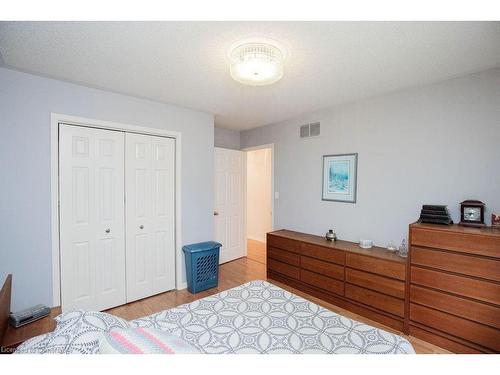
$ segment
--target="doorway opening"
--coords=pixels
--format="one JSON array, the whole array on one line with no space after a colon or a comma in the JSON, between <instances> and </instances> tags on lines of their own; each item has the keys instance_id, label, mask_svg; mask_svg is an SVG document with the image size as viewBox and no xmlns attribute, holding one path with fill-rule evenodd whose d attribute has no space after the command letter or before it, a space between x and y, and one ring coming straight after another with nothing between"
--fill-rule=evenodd
<instances>
[{"instance_id":1,"label":"doorway opening","mask_svg":"<svg viewBox=\"0 0 500 375\"><path fill-rule=\"evenodd\" d=\"M271 144L246 150L247 154L246 199L246 223L247 257L261 263L266 264L266 234L273 230L273 149Z\"/></svg>"}]
</instances>

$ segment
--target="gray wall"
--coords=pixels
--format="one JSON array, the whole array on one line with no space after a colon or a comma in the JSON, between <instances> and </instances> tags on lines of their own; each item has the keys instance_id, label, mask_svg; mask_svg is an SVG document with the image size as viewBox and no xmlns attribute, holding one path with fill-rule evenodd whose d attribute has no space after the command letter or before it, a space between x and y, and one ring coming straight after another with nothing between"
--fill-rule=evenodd
<instances>
[{"instance_id":1,"label":"gray wall","mask_svg":"<svg viewBox=\"0 0 500 375\"><path fill-rule=\"evenodd\" d=\"M240 148L240 132L236 130L233 130L215 127L214 130L214 145L217 147L239 150Z\"/></svg>"},{"instance_id":2,"label":"gray wall","mask_svg":"<svg viewBox=\"0 0 500 375\"><path fill-rule=\"evenodd\" d=\"M13 273L13 302L12 309L16 310L38 303L52 304L51 214L50 197L50 112L165 129L182 132L182 239L184 244L213 239L213 146L214 128L212 115L156 102L108 92L0 68L0 276L2 282L7 273Z\"/></svg>"},{"instance_id":3,"label":"gray wall","mask_svg":"<svg viewBox=\"0 0 500 375\"><path fill-rule=\"evenodd\" d=\"M335 228L340 238L355 241L361 238L373 239L376 244L384 246L392 240L398 243L407 236L408 224L417 220L422 203L447 204L455 221L459 221L459 203L467 198L485 201L487 222L491 223L491 212L500 213L500 69L494 69L432 85L401 91L351 104L304 115L281 123L242 132L241 148L271 143L275 143L275 190L281 194L275 202L275 228L287 228L322 235L330 228ZM358 199L356 204L322 201L322 155L347 153L358 152ZM320 120L322 134L318 139L299 140L299 125Z\"/></svg>"}]
</instances>

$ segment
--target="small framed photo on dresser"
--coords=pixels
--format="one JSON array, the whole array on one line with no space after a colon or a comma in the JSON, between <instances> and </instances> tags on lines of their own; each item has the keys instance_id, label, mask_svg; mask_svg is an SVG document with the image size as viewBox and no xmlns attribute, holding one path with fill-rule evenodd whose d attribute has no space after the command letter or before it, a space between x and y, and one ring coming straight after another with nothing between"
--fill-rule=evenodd
<instances>
[{"instance_id":1,"label":"small framed photo on dresser","mask_svg":"<svg viewBox=\"0 0 500 375\"><path fill-rule=\"evenodd\" d=\"M322 200L329 201L334 201L352 203L356 203L357 175L357 153L353 153L351 154L327 155L323 156L323 179Z\"/></svg>"},{"instance_id":2,"label":"small framed photo on dresser","mask_svg":"<svg viewBox=\"0 0 500 375\"><path fill-rule=\"evenodd\" d=\"M500 230L500 214L492 214L491 223L492 227Z\"/></svg>"}]
</instances>

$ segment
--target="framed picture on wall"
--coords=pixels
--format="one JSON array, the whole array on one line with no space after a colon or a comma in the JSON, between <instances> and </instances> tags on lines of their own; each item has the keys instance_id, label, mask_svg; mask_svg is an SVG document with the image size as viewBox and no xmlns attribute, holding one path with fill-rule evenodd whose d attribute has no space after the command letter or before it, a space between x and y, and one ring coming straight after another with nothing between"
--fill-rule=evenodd
<instances>
[{"instance_id":1,"label":"framed picture on wall","mask_svg":"<svg viewBox=\"0 0 500 375\"><path fill-rule=\"evenodd\" d=\"M357 153L353 153L351 154L327 155L323 156L323 177L322 200L355 203L356 201L357 175Z\"/></svg>"}]
</instances>

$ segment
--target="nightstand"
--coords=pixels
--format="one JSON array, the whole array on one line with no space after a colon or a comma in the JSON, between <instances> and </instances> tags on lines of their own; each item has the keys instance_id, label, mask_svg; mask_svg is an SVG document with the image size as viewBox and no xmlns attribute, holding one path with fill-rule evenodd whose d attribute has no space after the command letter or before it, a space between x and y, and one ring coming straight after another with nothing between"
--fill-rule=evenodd
<instances>
[{"instance_id":1,"label":"nightstand","mask_svg":"<svg viewBox=\"0 0 500 375\"><path fill-rule=\"evenodd\" d=\"M53 319L61 313L60 307L53 307L49 315L39 320L21 327L17 328L8 325L0 350L1 354L9 354L15 351L18 346L25 341L36 336L50 332L54 330L56 326L56 321Z\"/></svg>"}]
</instances>

